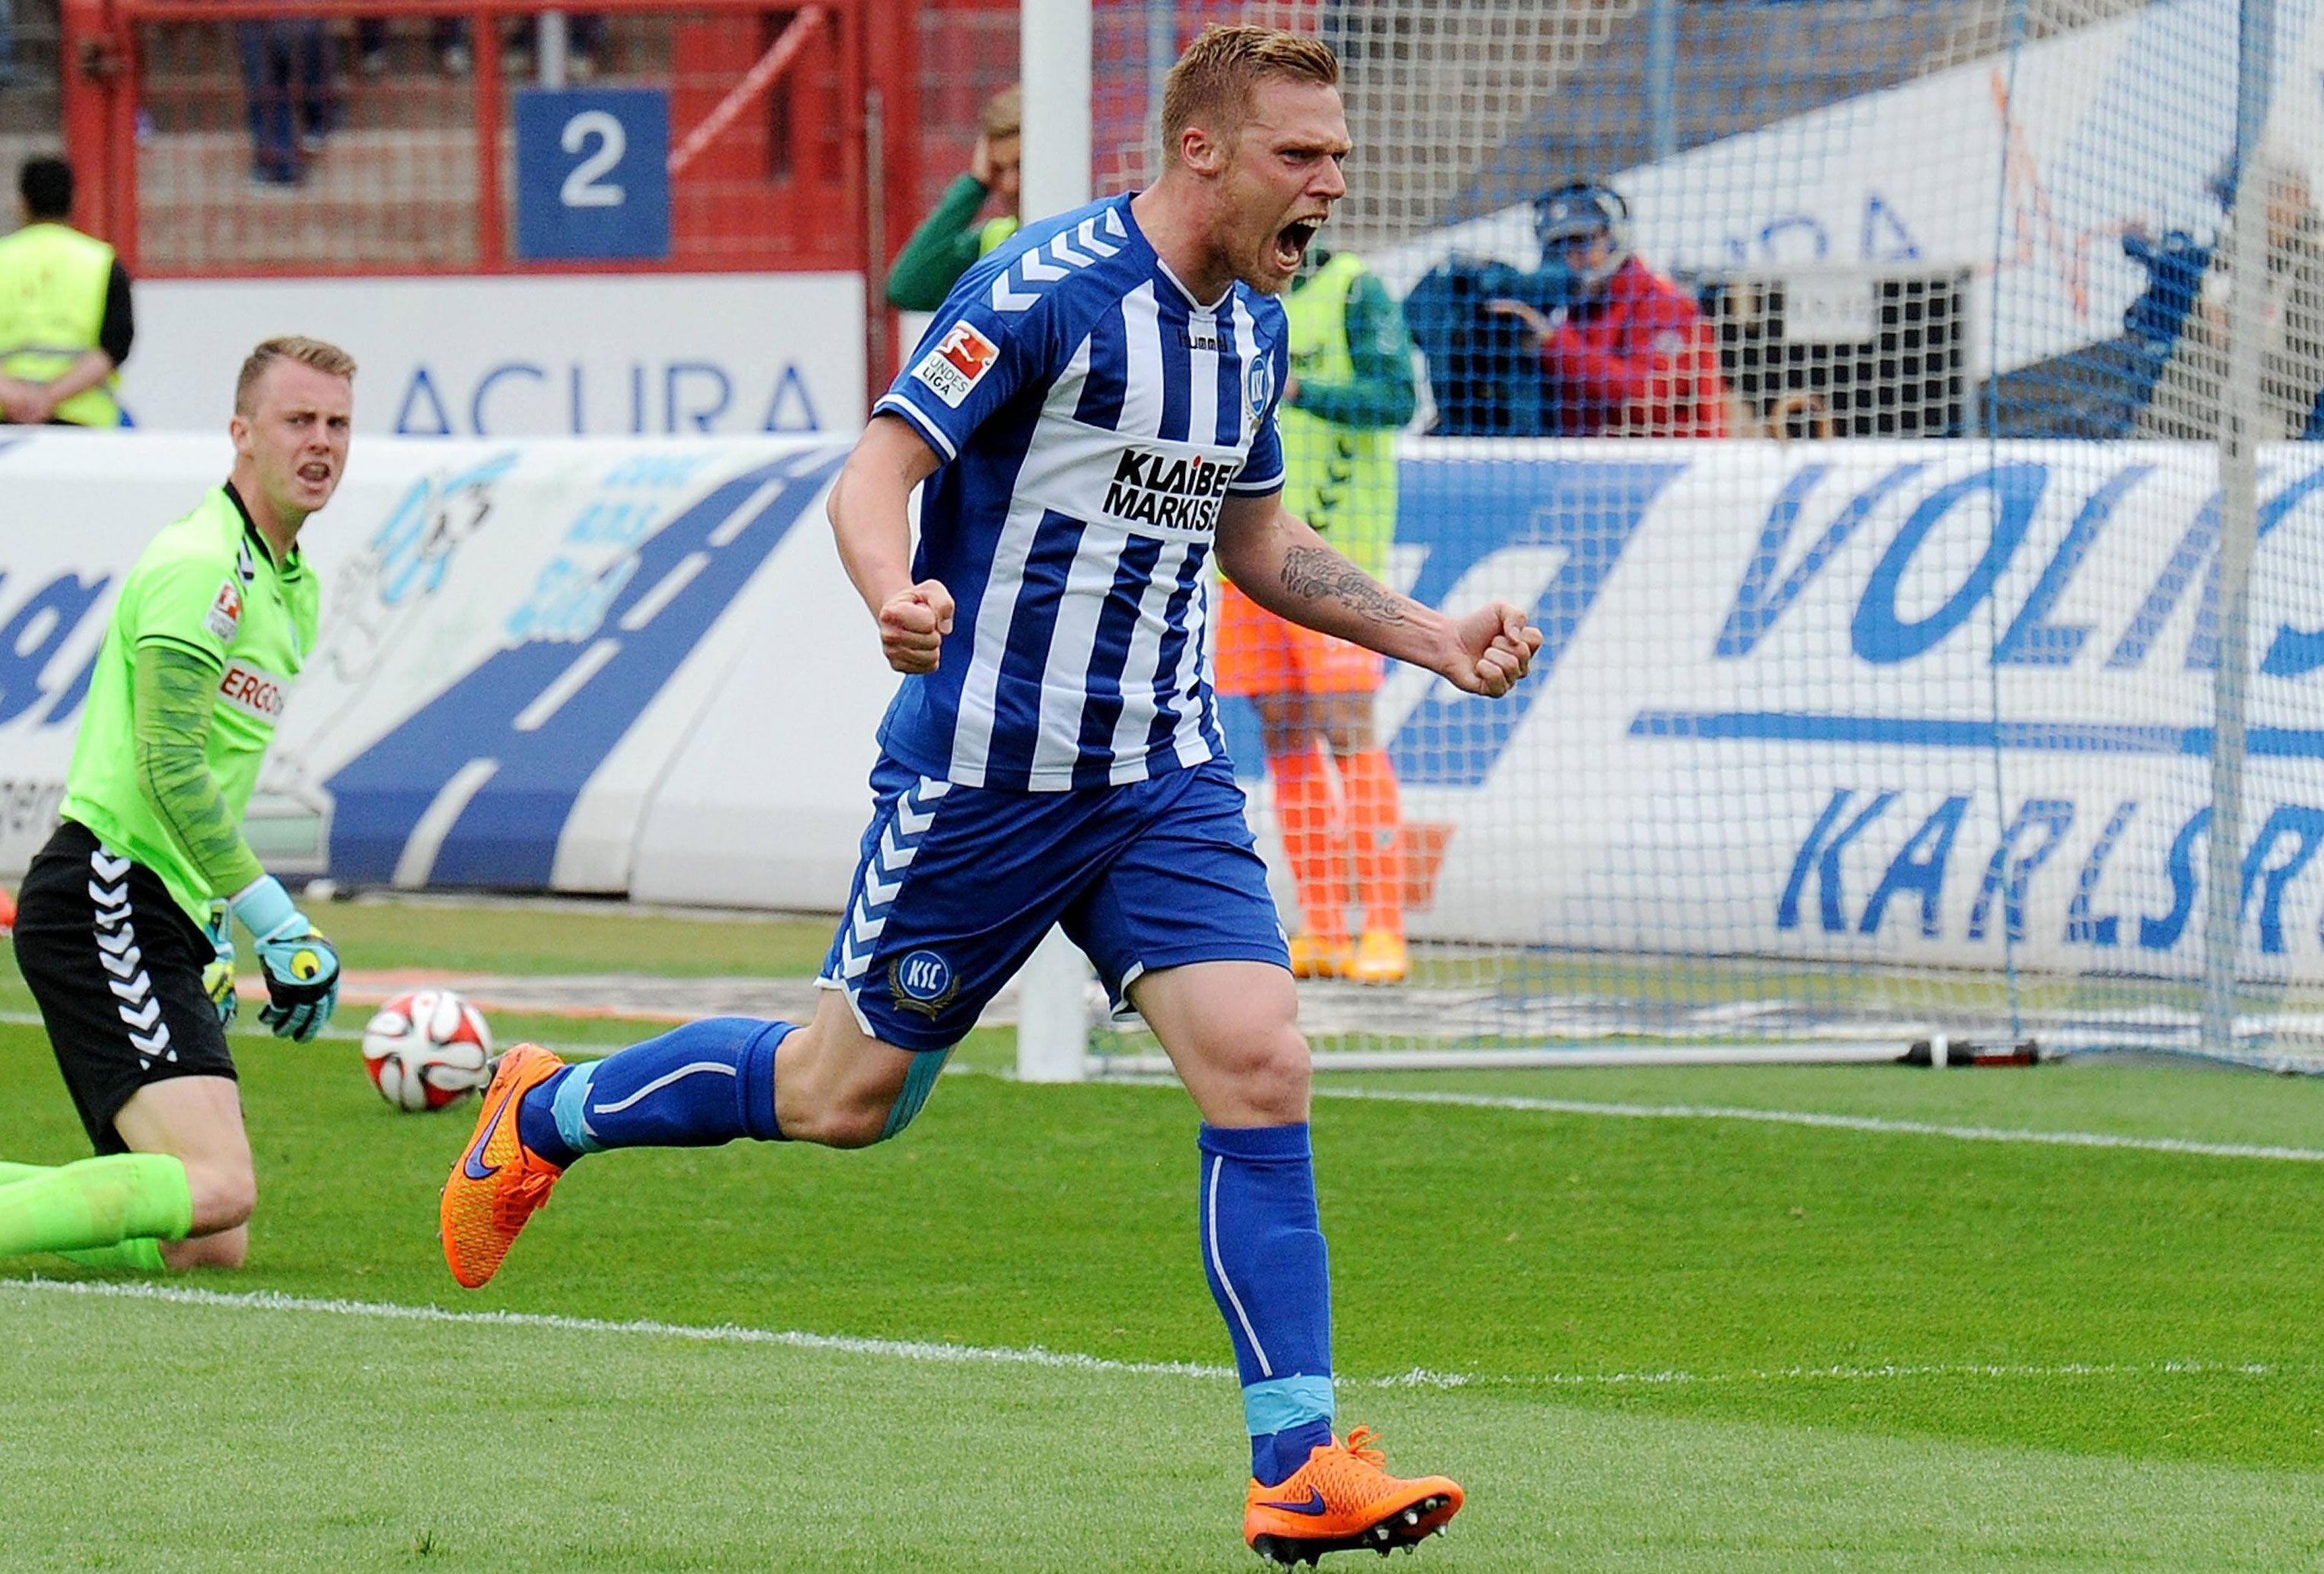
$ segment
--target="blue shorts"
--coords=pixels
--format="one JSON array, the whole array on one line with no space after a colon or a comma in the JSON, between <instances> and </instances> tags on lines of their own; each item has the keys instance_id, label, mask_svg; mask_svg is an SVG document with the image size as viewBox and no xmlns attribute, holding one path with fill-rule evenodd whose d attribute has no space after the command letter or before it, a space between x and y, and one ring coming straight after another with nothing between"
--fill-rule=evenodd
<instances>
[{"instance_id":1,"label":"blue shorts","mask_svg":"<svg viewBox=\"0 0 2324 1574\"><path fill-rule=\"evenodd\" d=\"M883 756L870 777L876 799L845 913L823 969L822 982L845 990L865 1031L903 1049L936 1052L956 1044L1055 924L1090 956L1119 1010L1131 984L1142 972L1195 962L1242 959L1288 967L1287 945L1230 767L1219 759L1124 786L1039 794L973 787L936 780Z\"/></svg>"}]
</instances>

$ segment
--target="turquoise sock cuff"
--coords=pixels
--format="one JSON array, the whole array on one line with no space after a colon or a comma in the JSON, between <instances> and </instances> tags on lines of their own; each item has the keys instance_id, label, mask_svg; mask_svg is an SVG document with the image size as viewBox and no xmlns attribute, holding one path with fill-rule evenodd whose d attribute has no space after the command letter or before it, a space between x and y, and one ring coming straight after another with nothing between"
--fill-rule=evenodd
<instances>
[{"instance_id":1,"label":"turquoise sock cuff","mask_svg":"<svg viewBox=\"0 0 2324 1574\"><path fill-rule=\"evenodd\" d=\"M1251 1384L1243 1388L1248 1432L1256 1438L1279 1432L1312 1421L1332 1421L1336 1410L1333 1378L1327 1376L1296 1376Z\"/></svg>"},{"instance_id":2,"label":"turquoise sock cuff","mask_svg":"<svg viewBox=\"0 0 2324 1574\"><path fill-rule=\"evenodd\" d=\"M907 1127L924 1107L952 1052L947 1049L941 1051L919 1052L915 1054L903 1088L893 1105L881 1135L881 1141L890 1140Z\"/></svg>"},{"instance_id":3,"label":"turquoise sock cuff","mask_svg":"<svg viewBox=\"0 0 2324 1574\"><path fill-rule=\"evenodd\" d=\"M589 1154L603 1152L604 1147L586 1123L586 1102L592 1080L602 1062L580 1062L570 1066L558 1085L550 1109L560 1137L567 1146L579 1153Z\"/></svg>"}]
</instances>

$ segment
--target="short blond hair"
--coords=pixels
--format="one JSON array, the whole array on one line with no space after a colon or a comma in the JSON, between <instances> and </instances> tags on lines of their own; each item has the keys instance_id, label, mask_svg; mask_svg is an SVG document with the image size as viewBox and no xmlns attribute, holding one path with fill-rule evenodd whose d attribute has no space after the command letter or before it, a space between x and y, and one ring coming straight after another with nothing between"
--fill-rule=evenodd
<instances>
[{"instance_id":1,"label":"short blond hair","mask_svg":"<svg viewBox=\"0 0 2324 1574\"><path fill-rule=\"evenodd\" d=\"M256 345L242 365L235 385L235 413L246 416L254 413L254 390L266 370L279 361L290 361L311 367L328 375L352 380L356 371L356 362L347 352L325 341L300 336L285 336L268 339Z\"/></svg>"},{"instance_id":2,"label":"short blond hair","mask_svg":"<svg viewBox=\"0 0 2324 1574\"><path fill-rule=\"evenodd\" d=\"M1336 87L1340 80L1339 61L1331 48L1312 36L1253 25L1213 23L1191 44L1167 75L1162 115L1165 149L1176 150L1185 130L1197 123L1222 137L1233 134L1248 114L1253 87L1263 78L1278 78Z\"/></svg>"},{"instance_id":3,"label":"short blond hair","mask_svg":"<svg viewBox=\"0 0 2324 1574\"><path fill-rule=\"evenodd\" d=\"M996 141L1022 135L1022 95L1020 87L1013 85L993 95L982 106L979 119L980 131L986 138Z\"/></svg>"}]
</instances>

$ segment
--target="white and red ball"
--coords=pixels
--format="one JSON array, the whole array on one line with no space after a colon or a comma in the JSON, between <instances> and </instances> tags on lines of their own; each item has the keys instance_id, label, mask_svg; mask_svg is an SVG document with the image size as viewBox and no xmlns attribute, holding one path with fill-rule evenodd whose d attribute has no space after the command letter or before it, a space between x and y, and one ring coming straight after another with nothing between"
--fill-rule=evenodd
<instances>
[{"instance_id":1,"label":"white and red ball","mask_svg":"<svg viewBox=\"0 0 2324 1574\"><path fill-rule=\"evenodd\" d=\"M489 1082L494 1060L491 1035L483 1015L458 995L447 990L424 990L398 996L383 1004L364 1029L362 1046L368 1073L383 1097L393 1107L410 1113L443 1109Z\"/></svg>"}]
</instances>

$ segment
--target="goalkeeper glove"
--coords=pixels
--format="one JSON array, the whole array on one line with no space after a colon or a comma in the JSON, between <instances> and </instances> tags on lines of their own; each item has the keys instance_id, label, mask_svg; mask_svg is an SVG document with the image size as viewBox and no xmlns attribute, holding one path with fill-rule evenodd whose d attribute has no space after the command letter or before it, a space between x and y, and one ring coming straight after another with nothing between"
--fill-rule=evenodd
<instances>
[{"instance_id":1,"label":"goalkeeper glove","mask_svg":"<svg viewBox=\"0 0 2324 1574\"><path fill-rule=\"evenodd\" d=\"M214 948L215 959L203 969L202 982L222 1028L231 1025L238 1011L238 998L235 986L235 952L231 931L231 911L226 901L214 899L210 905L208 921L204 929Z\"/></svg>"},{"instance_id":2,"label":"goalkeeper glove","mask_svg":"<svg viewBox=\"0 0 2324 1574\"><path fill-rule=\"evenodd\" d=\"M318 1035L333 1013L338 992L340 964L334 947L295 907L278 879L264 875L233 898L232 909L254 936L256 953L271 997L259 1017L276 1036L307 1043Z\"/></svg>"}]
</instances>

